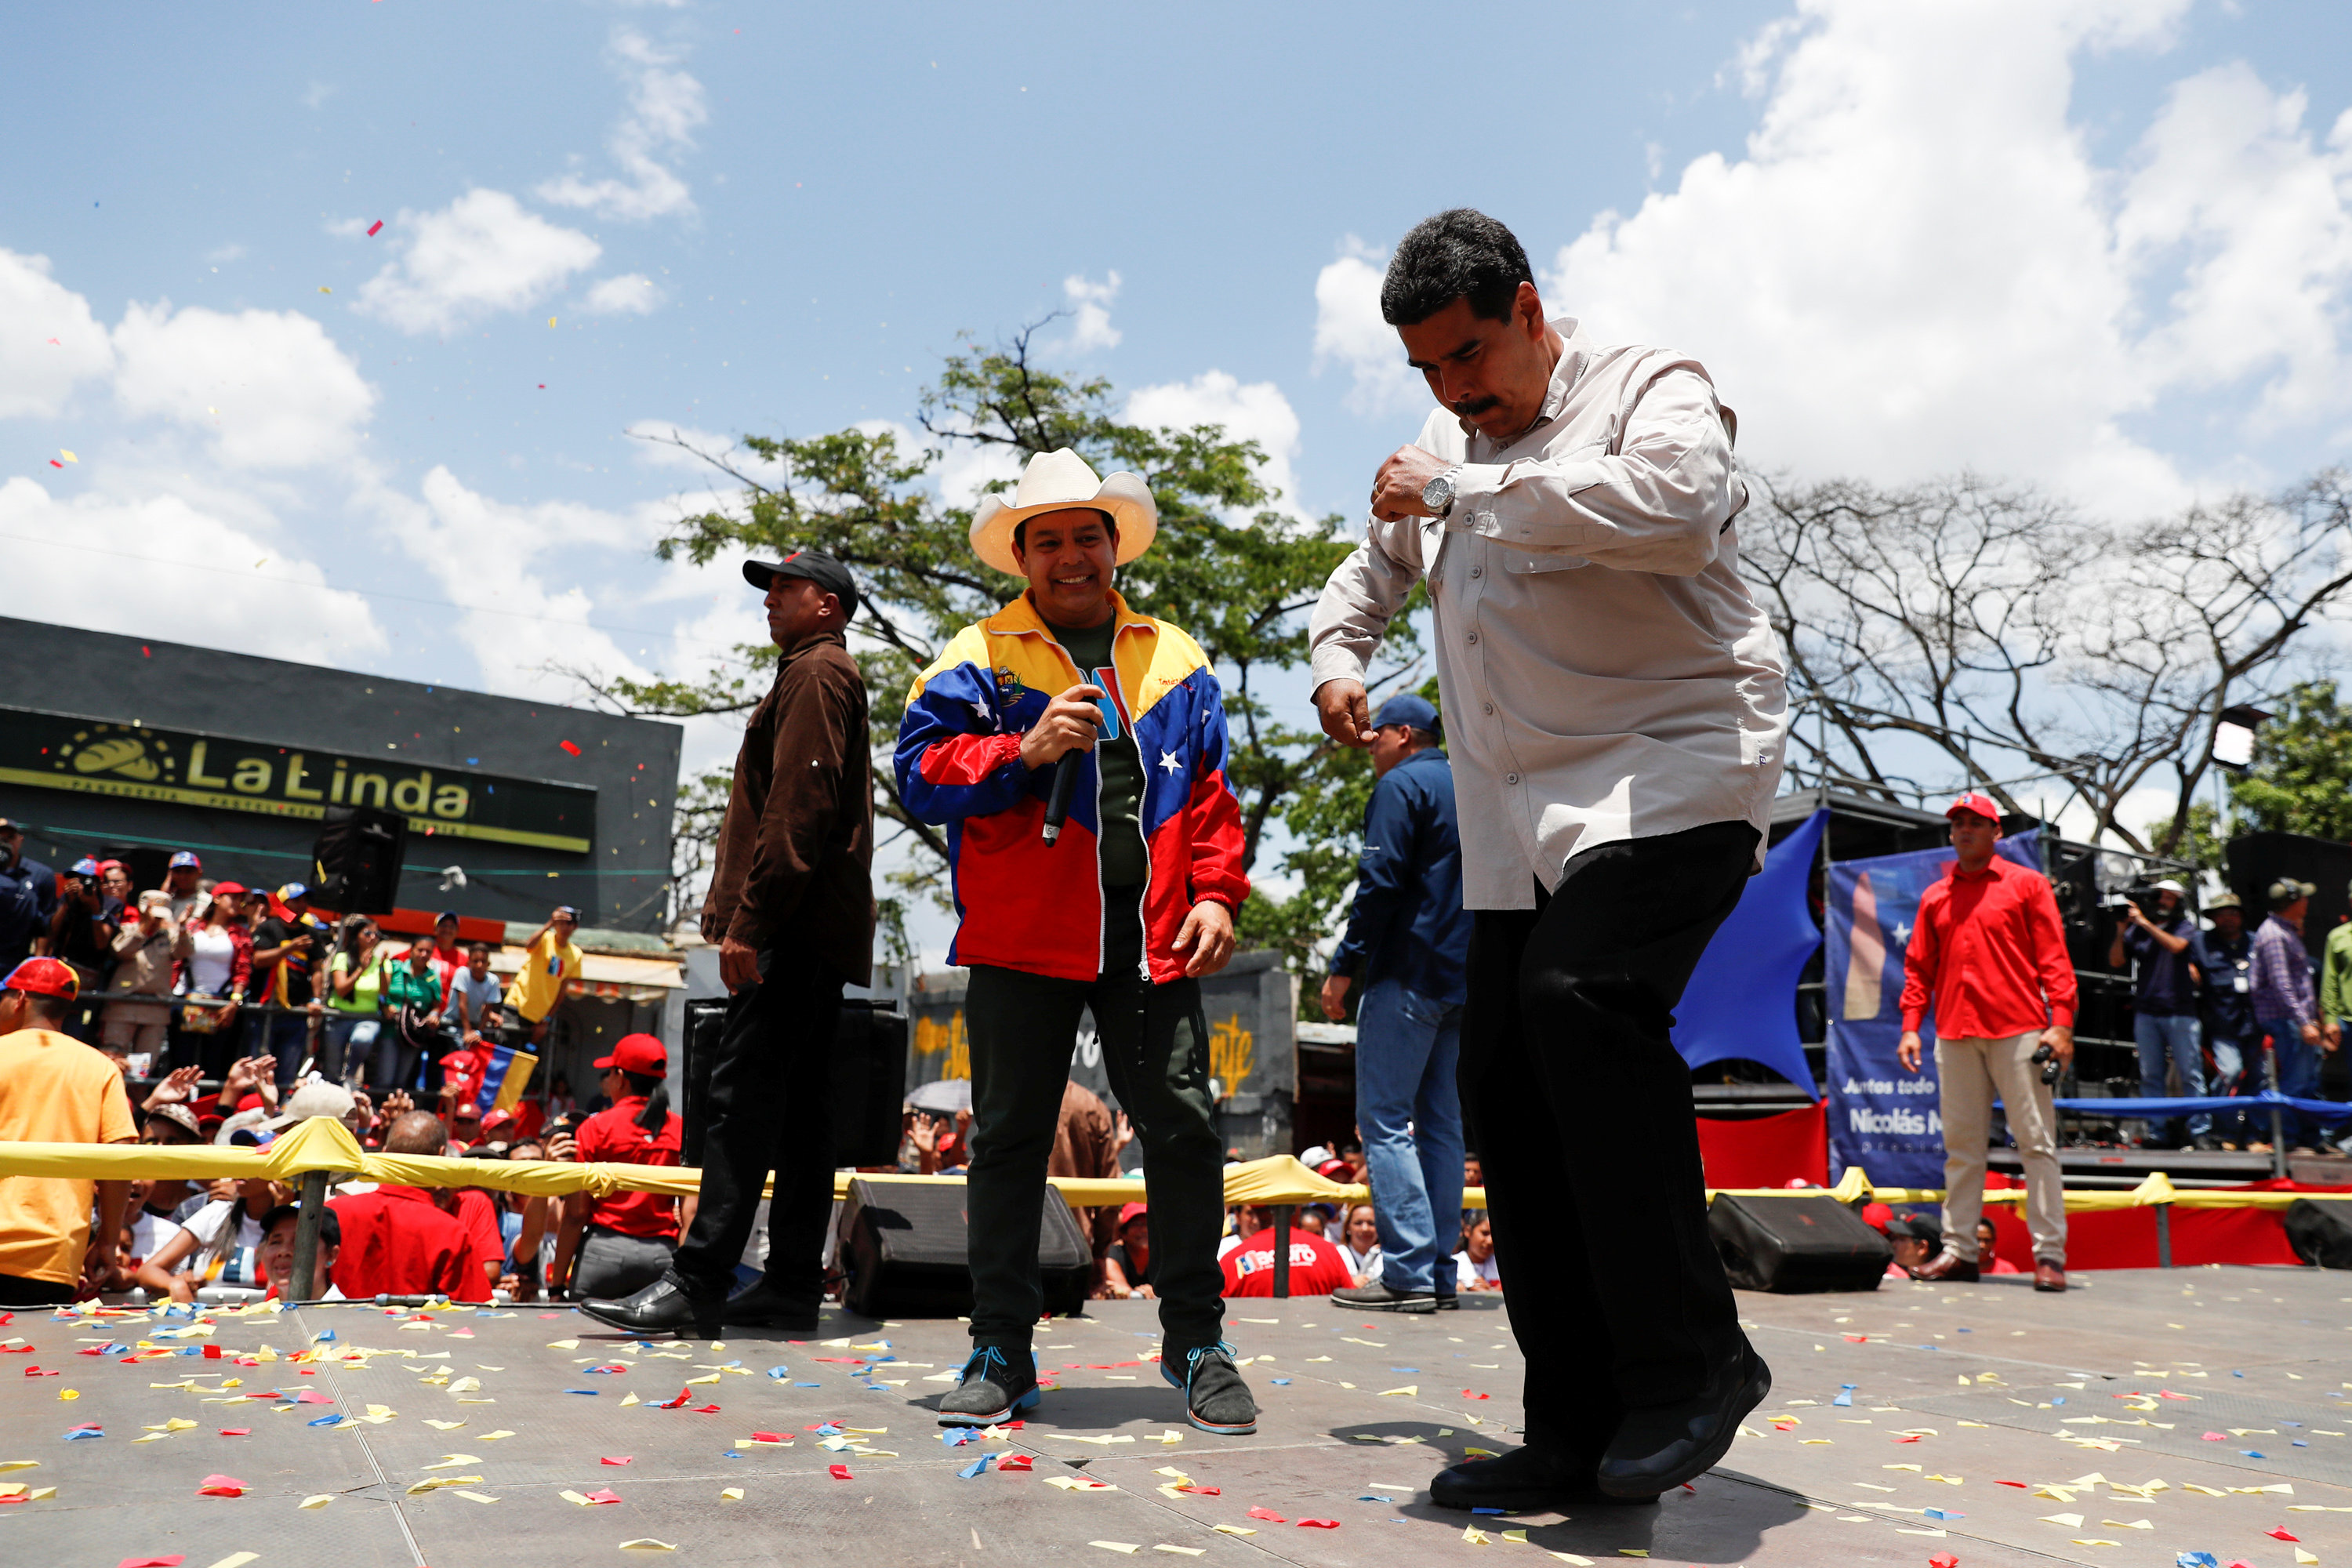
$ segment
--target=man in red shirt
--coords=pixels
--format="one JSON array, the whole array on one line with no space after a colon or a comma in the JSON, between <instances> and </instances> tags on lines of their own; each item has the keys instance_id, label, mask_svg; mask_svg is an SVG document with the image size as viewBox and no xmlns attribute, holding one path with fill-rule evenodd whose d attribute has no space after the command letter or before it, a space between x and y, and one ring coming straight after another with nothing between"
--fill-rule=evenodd
<instances>
[{"instance_id":1,"label":"man in red shirt","mask_svg":"<svg viewBox=\"0 0 2352 1568\"><path fill-rule=\"evenodd\" d=\"M426 1190L384 1184L367 1193L340 1196L331 1201L344 1242L332 1272L333 1284L350 1300L367 1300L378 1295L445 1295L454 1300L488 1300L489 1294L472 1238L460 1219L441 1210ZM439 1155L446 1146L446 1129L431 1112L410 1111L394 1121L381 1151L387 1155Z\"/></svg>"},{"instance_id":2,"label":"man in red shirt","mask_svg":"<svg viewBox=\"0 0 2352 1568\"><path fill-rule=\"evenodd\" d=\"M1999 809L1989 797L1972 791L1947 810L1957 864L1923 895L1906 956L1898 1059L1906 1072L1920 1070L1922 1020L1933 998L1942 1128L1947 1152L1941 1252L1913 1273L1928 1281L1974 1281L1979 1277L1978 1227L1986 1171L1991 1100L1999 1096L2028 1182L2027 1220L2033 1245L2036 1290L2064 1290L2065 1222L2051 1088L2042 1082L2035 1054L2045 1046L2062 1069L2073 1060L2076 986L2053 891L2045 877L1995 856Z\"/></svg>"},{"instance_id":3,"label":"man in red shirt","mask_svg":"<svg viewBox=\"0 0 2352 1568\"><path fill-rule=\"evenodd\" d=\"M1288 1286L1292 1297L1323 1295L1353 1283L1354 1275L1340 1249L1325 1238L1294 1226L1289 1230L1290 1266ZM1276 1233L1269 1226L1225 1255L1222 1261L1224 1297L1272 1297L1275 1279Z\"/></svg>"}]
</instances>

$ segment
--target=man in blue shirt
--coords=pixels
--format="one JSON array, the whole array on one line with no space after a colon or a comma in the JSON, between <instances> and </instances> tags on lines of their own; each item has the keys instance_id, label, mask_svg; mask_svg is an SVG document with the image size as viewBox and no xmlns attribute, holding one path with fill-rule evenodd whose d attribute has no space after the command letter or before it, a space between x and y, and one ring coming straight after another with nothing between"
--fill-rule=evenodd
<instances>
[{"instance_id":1,"label":"man in blue shirt","mask_svg":"<svg viewBox=\"0 0 2352 1568\"><path fill-rule=\"evenodd\" d=\"M48 866L22 858L23 832L20 824L0 817L0 973L8 972L29 956L46 955L49 946L49 930L58 903L57 877Z\"/></svg>"},{"instance_id":2,"label":"man in blue shirt","mask_svg":"<svg viewBox=\"0 0 2352 1568\"><path fill-rule=\"evenodd\" d=\"M2196 988L2190 974L2190 945L2197 930L2184 910L2182 885L2168 879L2156 884L2157 914L2153 920L2128 898L2118 900L2118 917L2108 962L2118 969L2128 960L2135 965L2134 1023L2140 1073L2139 1094L2144 1098L2166 1098L2168 1058L2179 1076L2180 1097L2198 1098L2205 1094ZM2187 1131L2198 1149L2216 1148L2210 1113L2190 1116ZM2150 1146L2179 1147L2178 1121L2168 1123L2166 1134L2149 1140Z\"/></svg>"},{"instance_id":3,"label":"man in blue shirt","mask_svg":"<svg viewBox=\"0 0 2352 1568\"><path fill-rule=\"evenodd\" d=\"M2237 894L2225 892L2206 901L2205 911L2213 925L2193 935L2189 953L2199 984L2205 1043L2213 1063L2213 1079L2207 1091L2213 1096L2237 1096L2255 1091L2259 1086L2250 1081L2249 1068L2260 1053L2261 1033L2254 1020L2252 999L2252 938L2245 931L2242 903ZM2244 1112L2230 1112L2216 1119L2216 1129L2231 1149L2248 1139Z\"/></svg>"},{"instance_id":4,"label":"man in blue shirt","mask_svg":"<svg viewBox=\"0 0 2352 1568\"><path fill-rule=\"evenodd\" d=\"M1451 1254L1461 1203L1465 1135L1455 1079L1471 919L1464 908L1453 780L1434 707L1418 696L1392 697L1374 717L1371 752L1377 781L1368 811L1354 910L1318 1000L1328 1018L1343 1018L1349 991L1360 981L1356 1068L1358 1124L1365 1143L1382 1259L1381 1279L1332 1292L1335 1301L1365 1310L1425 1312L1456 1305Z\"/></svg>"}]
</instances>

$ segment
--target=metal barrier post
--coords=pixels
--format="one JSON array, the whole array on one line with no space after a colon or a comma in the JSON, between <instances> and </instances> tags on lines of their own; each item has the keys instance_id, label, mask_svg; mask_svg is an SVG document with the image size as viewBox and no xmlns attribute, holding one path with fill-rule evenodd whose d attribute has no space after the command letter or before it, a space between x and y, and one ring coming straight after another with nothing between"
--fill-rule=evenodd
<instances>
[{"instance_id":1,"label":"metal barrier post","mask_svg":"<svg viewBox=\"0 0 2352 1568\"><path fill-rule=\"evenodd\" d=\"M2169 1269L2174 1266L2171 1231L2169 1222L2171 1204L2167 1203L2155 1205L2158 1250L2158 1267Z\"/></svg>"},{"instance_id":2,"label":"metal barrier post","mask_svg":"<svg viewBox=\"0 0 2352 1568\"><path fill-rule=\"evenodd\" d=\"M289 1306L310 1299L315 1281L318 1249L323 1223L328 1173L322 1171L305 1172L301 1176L299 1207L290 1281L278 1281L280 1300Z\"/></svg>"},{"instance_id":3,"label":"metal barrier post","mask_svg":"<svg viewBox=\"0 0 2352 1568\"><path fill-rule=\"evenodd\" d=\"M1287 1299L1289 1295L1290 1231L1294 1205L1276 1205L1275 1208L1275 1276L1273 1292L1276 1298Z\"/></svg>"},{"instance_id":4,"label":"metal barrier post","mask_svg":"<svg viewBox=\"0 0 2352 1568\"><path fill-rule=\"evenodd\" d=\"M2270 1111L2271 1139L2274 1178L2284 1180L2289 1175L2287 1146L2284 1127L2284 1115L2281 1108L2273 1104ZM2264 1073L2266 1088L2273 1091L2278 1090L2278 1042L2273 1041L2264 1055Z\"/></svg>"}]
</instances>

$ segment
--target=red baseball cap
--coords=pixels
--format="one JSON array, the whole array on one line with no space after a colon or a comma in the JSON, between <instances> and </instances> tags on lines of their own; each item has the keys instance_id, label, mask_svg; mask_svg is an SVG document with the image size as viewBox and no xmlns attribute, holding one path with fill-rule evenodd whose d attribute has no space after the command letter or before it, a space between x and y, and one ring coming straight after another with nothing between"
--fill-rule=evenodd
<instances>
[{"instance_id":1,"label":"red baseball cap","mask_svg":"<svg viewBox=\"0 0 2352 1568\"><path fill-rule=\"evenodd\" d=\"M69 965L55 958L33 957L21 962L0 984L0 989L47 995L68 1001L76 1000L79 991L79 976Z\"/></svg>"},{"instance_id":2,"label":"red baseball cap","mask_svg":"<svg viewBox=\"0 0 2352 1568\"><path fill-rule=\"evenodd\" d=\"M1122 1230L1132 1220L1145 1215L1148 1212L1148 1205L1141 1203L1129 1203L1121 1208L1117 1224L1117 1228Z\"/></svg>"},{"instance_id":3,"label":"red baseball cap","mask_svg":"<svg viewBox=\"0 0 2352 1568\"><path fill-rule=\"evenodd\" d=\"M1998 826L2001 814L1999 808L1990 797L1979 792L1971 791L1962 795L1948 806L1945 814L1948 819L1961 812L1969 812L1982 816Z\"/></svg>"},{"instance_id":4,"label":"red baseball cap","mask_svg":"<svg viewBox=\"0 0 2352 1568\"><path fill-rule=\"evenodd\" d=\"M225 880L218 883L211 889L212 895L215 900L243 897L247 890L243 884L231 880Z\"/></svg>"},{"instance_id":5,"label":"red baseball cap","mask_svg":"<svg viewBox=\"0 0 2352 1568\"><path fill-rule=\"evenodd\" d=\"M649 1034L637 1033L623 1037L615 1044L612 1055L595 1060L593 1065L599 1071L616 1068L624 1071L654 1078L667 1077L667 1048L658 1038Z\"/></svg>"}]
</instances>

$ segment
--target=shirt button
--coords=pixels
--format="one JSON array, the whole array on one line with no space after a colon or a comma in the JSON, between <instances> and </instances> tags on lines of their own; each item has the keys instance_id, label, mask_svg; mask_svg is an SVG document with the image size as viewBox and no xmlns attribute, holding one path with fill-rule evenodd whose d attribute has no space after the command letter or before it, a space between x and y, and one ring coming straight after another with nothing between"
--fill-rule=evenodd
<instances>
[{"instance_id":1,"label":"shirt button","mask_svg":"<svg viewBox=\"0 0 2352 1568\"><path fill-rule=\"evenodd\" d=\"M1483 575L1483 565L1474 565L1470 573L1470 576L1475 579Z\"/></svg>"},{"instance_id":2,"label":"shirt button","mask_svg":"<svg viewBox=\"0 0 2352 1568\"><path fill-rule=\"evenodd\" d=\"M1494 711L1494 706L1490 703L1486 703L1481 706L1485 714L1491 715Z\"/></svg>"},{"instance_id":3,"label":"shirt button","mask_svg":"<svg viewBox=\"0 0 2352 1568\"><path fill-rule=\"evenodd\" d=\"M1475 645L1478 640L1478 635L1475 630L1467 634L1466 639L1467 643Z\"/></svg>"},{"instance_id":4,"label":"shirt button","mask_svg":"<svg viewBox=\"0 0 2352 1568\"><path fill-rule=\"evenodd\" d=\"M1506 784L1516 786L1519 781L1519 776L1515 773L1506 774Z\"/></svg>"}]
</instances>

